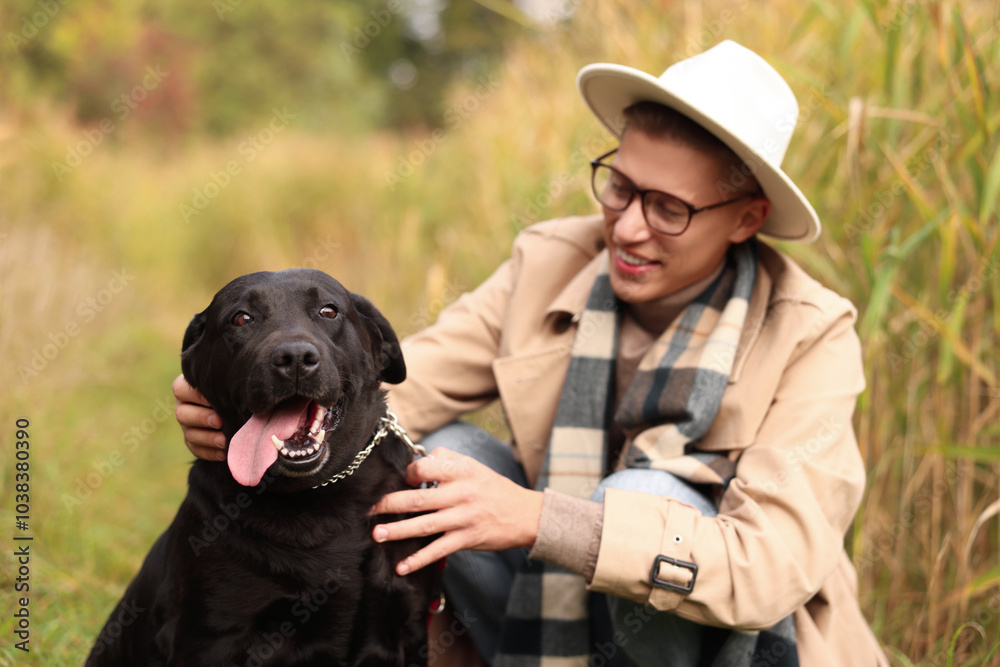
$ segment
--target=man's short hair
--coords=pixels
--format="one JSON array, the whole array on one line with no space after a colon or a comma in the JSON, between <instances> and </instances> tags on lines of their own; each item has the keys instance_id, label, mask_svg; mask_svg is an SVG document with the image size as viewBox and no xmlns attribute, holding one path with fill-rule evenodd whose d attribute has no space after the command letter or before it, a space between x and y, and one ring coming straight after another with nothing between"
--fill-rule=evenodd
<instances>
[{"instance_id":1,"label":"man's short hair","mask_svg":"<svg viewBox=\"0 0 1000 667\"><path fill-rule=\"evenodd\" d=\"M739 179L744 187L730 187L729 191L751 192L759 188L758 183L742 160L727 145L698 123L676 110L660 103L648 101L639 101L626 108L623 113L626 120L625 131L632 129L637 130L653 138L662 139L666 138L675 140L697 150L715 156L720 168L720 179L730 180L735 172L747 177L743 183L744 178Z\"/></svg>"}]
</instances>

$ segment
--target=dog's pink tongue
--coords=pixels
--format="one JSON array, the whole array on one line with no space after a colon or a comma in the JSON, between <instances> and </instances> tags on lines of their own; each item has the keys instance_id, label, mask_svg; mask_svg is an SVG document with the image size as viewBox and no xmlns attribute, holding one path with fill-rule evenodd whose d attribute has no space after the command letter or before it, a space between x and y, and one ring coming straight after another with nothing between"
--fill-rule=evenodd
<instances>
[{"instance_id":1,"label":"dog's pink tongue","mask_svg":"<svg viewBox=\"0 0 1000 667\"><path fill-rule=\"evenodd\" d=\"M300 426L303 413L308 407L309 401L304 399L288 401L277 406L271 414L264 416L254 415L232 438L229 445L227 460L229 468L235 480L245 486L256 486L270 466L277 460L278 452L272 440L272 435L283 441L292 436Z\"/></svg>"}]
</instances>

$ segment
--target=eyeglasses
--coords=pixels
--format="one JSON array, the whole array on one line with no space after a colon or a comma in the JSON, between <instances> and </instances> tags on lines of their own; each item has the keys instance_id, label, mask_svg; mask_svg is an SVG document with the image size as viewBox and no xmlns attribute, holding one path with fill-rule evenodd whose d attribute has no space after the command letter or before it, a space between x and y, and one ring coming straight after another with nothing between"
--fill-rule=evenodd
<instances>
[{"instance_id":1,"label":"eyeglasses","mask_svg":"<svg viewBox=\"0 0 1000 667\"><path fill-rule=\"evenodd\" d=\"M698 208L670 194L656 190L640 190L631 179L610 165L601 162L617 152L617 148L591 161L593 191L600 204L613 211L624 211L638 194L641 199L641 208L647 225L655 231L667 235L676 236L683 234L688 227L692 216L698 213L717 208L745 199L762 195L759 190L719 203Z\"/></svg>"}]
</instances>

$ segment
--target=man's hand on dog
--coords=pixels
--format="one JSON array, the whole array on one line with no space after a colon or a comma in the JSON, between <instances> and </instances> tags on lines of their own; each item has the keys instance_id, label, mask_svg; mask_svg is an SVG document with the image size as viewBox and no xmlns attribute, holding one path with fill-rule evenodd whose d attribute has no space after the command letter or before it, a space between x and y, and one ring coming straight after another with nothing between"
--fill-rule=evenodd
<instances>
[{"instance_id":1,"label":"man's hand on dog","mask_svg":"<svg viewBox=\"0 0 1000 667\"><path fill-rule=\"evenodd\" d=\"M416 488L425 482L439 482L435 488L406 490L386 495L372 510L372 514L430 512L420 516L374 527L372 535L377 542L444 534L429 545L397 564L396 572L401 575L420 569L462 549L497 551L509 548L533 546L540 521L543 494L520 486L471 458L439 447L432 456L422 458L410 464L407 470L407 482ZM173 391L177 401L175 412L189 450L199 459L225 461L225 437L219 430L221 421L202 394L191 386L181 374L173 383Z\"/></svg>"},{"instance_id":2,"label":"man's hand on dog","mask_svg":"<svg viewBox=\"0 0 1000 667\"><path fill-rule=\"evenodd\" d=\"M372 509L371 514L430 512L413 518L375 526L371 535L376 542L443 534L433 542L396 565L397 574L404 575L429 565L457 551L465 549L497 551L515 547L529 547L535 544L544 494L520 486L470 457L438 447L432 455L415 460L407 469L407 483L415 487L425 482L438 482L434 488L417 488L387 494Z\"/></svg>"},{"instance_id":3,"label":"man's hand on dog","mask_svg":"<svg viewBox=\"0 0 1000 667\"><path fill-rule=\"evenodd\" d=\"M202 459L216 461L226 461L226 440L221 430L221 420L201 392L191 386L186 380L183 375L179 375L173 383L172 387L176 400L175 415L182 429L186 445L195 456Z\"/></svg>"}]
</instances>

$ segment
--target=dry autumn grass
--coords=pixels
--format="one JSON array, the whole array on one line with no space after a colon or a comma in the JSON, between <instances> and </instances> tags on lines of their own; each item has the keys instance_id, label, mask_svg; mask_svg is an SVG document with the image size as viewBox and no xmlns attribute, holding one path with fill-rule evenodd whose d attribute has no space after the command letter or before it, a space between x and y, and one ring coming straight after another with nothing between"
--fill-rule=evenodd
<instances>
[{"instance_id":1,"label":"dry autumn grass","mask_svg":"<svg viewBox=\"0 0 1000 667\"><path fill-rule=\"evenodd\" d=\"M442 305L476 284L503 260L518 229L547 217L595 210L586 188L586 160L610 148L610 139L588 115L573 86L575 71L590 61L620 62L657 74L669 63L729 37L759 51L786 76L803 107L785 166L819 210L826 229L814 246L786 248L821 281L848 297L859 309L868 385L855 416L871 484L847 543L857 565L863 609L896 665L1000 665L1000 362L1000 230L998 225L1000 185L1000 11L994 1L680 1L651 4L586 1L568 25L525 35L510 46L493 85L452 90L441 131L409 135L307 134L293 124L273 137L251 163L239 149L244 137L191 143L168 153L141 138L97 147L67 174L51 168L82 135L59 108L4 116L0 125L0 354L3 361L1 522L13 525L11 427L18 415L31 419L34 556L32 563L33 653L26 657L12 648L10 615L0 620L0 664L81 665L90 643L184 492L187 456L169 412L180 338L187 321L229 277L253 270L315 265L372 298L404 334L431 322ZM13 608L10 551L5 547L0 609ZM222 187L209 187L232 159L243 168Z\"/></svg>"}]
</instances>

